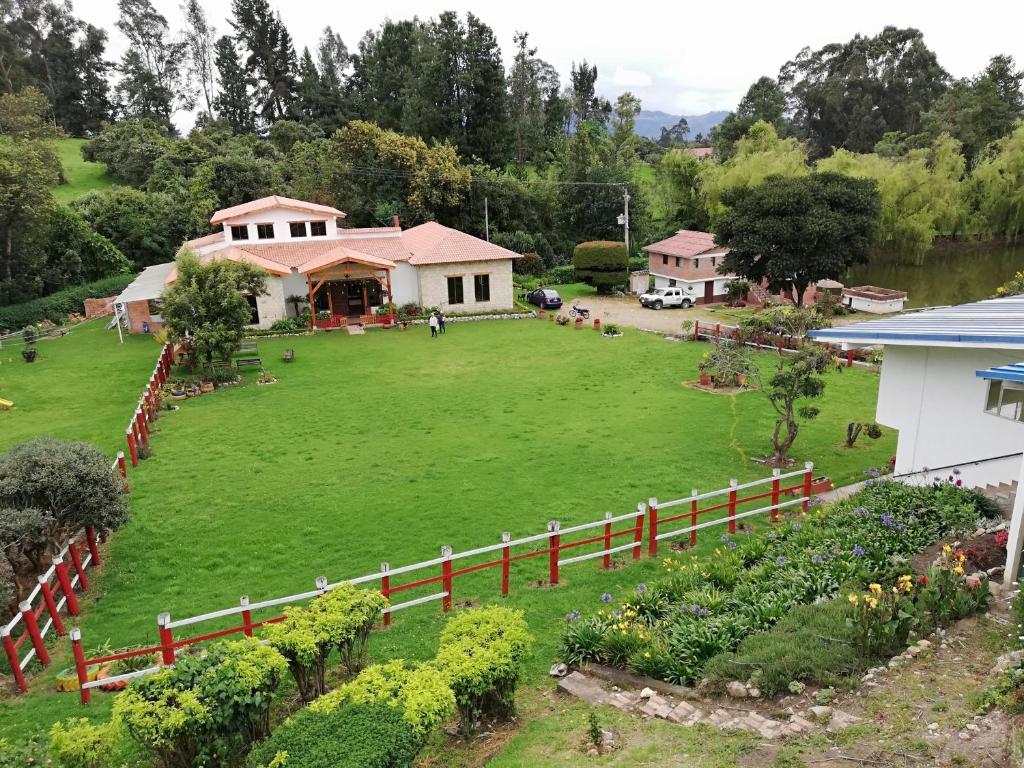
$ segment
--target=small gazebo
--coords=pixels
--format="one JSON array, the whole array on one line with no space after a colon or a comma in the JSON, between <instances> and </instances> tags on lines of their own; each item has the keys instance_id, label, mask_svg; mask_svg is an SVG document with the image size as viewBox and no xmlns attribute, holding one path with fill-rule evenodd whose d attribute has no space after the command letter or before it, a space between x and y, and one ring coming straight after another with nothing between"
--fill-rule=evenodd
<instances>
[{"instance_id":1,"label":"small gazebo","mask_svg":"<svg viewBox=\"0 0 1024 768\"><path fill-rule=\"evenodd\" d=\"M396 266L394 262L340 245L302 265L298 271L306 277L311 311L311 327L326 328L344 327L350 323L366 324L381 323L392 324L395 319L391 275ZM387 314L375 316L372 306L388 306ZM326 312L329 316L318 318L319 313ZM322 308L318 310L318 296Z\"/></svg>"}]
</instances>

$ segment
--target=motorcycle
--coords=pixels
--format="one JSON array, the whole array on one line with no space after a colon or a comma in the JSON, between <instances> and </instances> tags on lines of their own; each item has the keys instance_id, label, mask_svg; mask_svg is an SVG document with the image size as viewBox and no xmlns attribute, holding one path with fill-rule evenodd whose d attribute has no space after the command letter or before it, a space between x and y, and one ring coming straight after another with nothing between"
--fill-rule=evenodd
<instances>
[{"instance_id":1,"label":"motorcycle","mask_svg":"<svg viewBox=\"0 0 1024 768\"><path fill-rule=\"evenodd\" d=\"M579 316L585 319L589 319L590 315L590 310L585 308L579 307L574 304L570 310L568 314L572 317Z\"/></svg>"}]
</instances>

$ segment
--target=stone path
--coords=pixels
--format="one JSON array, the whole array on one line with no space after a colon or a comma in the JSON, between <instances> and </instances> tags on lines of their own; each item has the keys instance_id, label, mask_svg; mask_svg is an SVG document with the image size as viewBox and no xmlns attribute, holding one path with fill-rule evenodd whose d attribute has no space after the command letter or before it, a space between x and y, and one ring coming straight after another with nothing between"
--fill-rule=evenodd
<instances>
[{"instance_id":1,"label":"stone path","mask_svg":"<svg viewBox=\"0 0 1024 768\"><path fill-rule=\"evenodd\" d=\"M807 735L824 727L826 731L833 733L859 722L859 718L832 707L816 706L801 714L793 713L785 720L767 718L752 709L717 705L710 701L703 709L688 701L677 701L674 697L645 688L639 691L612 687L607 689L601 681L580 671L574 671L558 681L559 690L597 706L612 706L624 712L666 720L688 727L702 723L720 728L746 731L767 739Z\"/></svg>"}]
</instances>

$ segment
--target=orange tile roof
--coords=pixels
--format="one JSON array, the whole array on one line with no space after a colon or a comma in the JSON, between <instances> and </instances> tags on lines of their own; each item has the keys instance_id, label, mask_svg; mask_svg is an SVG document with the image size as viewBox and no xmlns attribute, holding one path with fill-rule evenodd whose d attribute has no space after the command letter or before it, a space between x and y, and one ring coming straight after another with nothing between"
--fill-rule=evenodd
<instances>
[{"instance_id":1,"label":"orange tile roof","mask_svg":"<svg viewBox=\"0 0 1024 768\"><path fill-rule=\"evenodd\" d=\"M199 256L200 262L206 264L213 261L224 260L239 263L247 263L261 268L268 272L281 276L290 274L290 270L279 263L269 260L234 247L230 247ZM177 278L177 266L175 265L170 271L165 281L166 284L173 284Z\"/></svg>"},{"instance_id":2,"label":"orange tile roof","mask_svg":"<svg viewBox=\"0 0 1024 768\"><path fill-rule=\"evenodd\" d=\"M205 236L193 239L185 242L184 246L193 249L200 248L209 245L215 244L224 240L225 234L223 230L221 230Z\"/></svg>"},{"instance_id":3,"label":"orange tile roof","mask_svg":"<svg viewBox=\"0 0 1024 768\"><path fill-rule=\"evenodd\" d=\"M460 231L446 227L435 222L428 222L401 232L402 241L411 255L408 262L414 266L418 265L521 258L520 254Z\"/></svg>"},{"instance_id":4,"label":"orange tile roof","mask_svg":"<svg viewBox=\"0 0 1024 768\"><path fill-rule=\"evenodd\" d=\"M273 195L217 211L211 218L210 223L215 224L244 215L274 208L284 208L332 217L344 218L346 214L338 209L332 207L280 196Z\"/></svg>"},{"instance_id":5,"label":"orange tile roof","mask_svg":"<svg viewBox=\"0 0 1024 768\"><path fill-rule=\"evenodd\" d=\"M727 253L729 249L716 245L713 234L699 231L681 230L673 236L661 241L645 246L643 250L659 254L688 258L701 255L710 255Z\"/></svg>"},{"instance_id":6,"label":"orange tile roof","mask_svg":"<svg viewBox=\"0 0 1024 768\"><path fill-rule=\"evenodd\" d=\"M335 248L312 259L299 268L299 272L303 274L312 274L344 262L356 263L388 270L393 269L396 265L392 261L351 249L341 244L336 244Z\"/></svg>"}]
</instances>

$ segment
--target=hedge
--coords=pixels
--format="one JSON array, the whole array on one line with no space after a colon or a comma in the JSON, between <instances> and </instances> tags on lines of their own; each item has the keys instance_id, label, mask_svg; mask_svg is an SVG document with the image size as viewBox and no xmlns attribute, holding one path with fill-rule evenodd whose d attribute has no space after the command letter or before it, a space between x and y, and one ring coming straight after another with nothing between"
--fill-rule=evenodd
<instances>
[{"instance_id":1,"label":"hedge","mask_svg":"<svg viewBox=\"0 0 1024 768\"><path fill-rule=\"evenodd\" d=\"M0 307L0 332L19 330L25 326L47 321L60 324L70 313L82 313L84 309L84 300L90 298L100 298L119 294L136 277L131 274L118 274L89 283L71 287L58 292L23 303Z\"/></svg>"},{"instance_id":2,"label":"hedge","mask_svg":"<svg viewBox=\"0 0 1024 768\"><path fill-rule=\"evenodd\" d=\"M573 253L576 278L593 286L601 293L626 284L628 276L628 258L624 242L612 241L592 241L578 244Z\"/></svg>"},{"instance_id":3,"label":"hedge","mask_svg":"<svg viewBox=\"0 0 1024 768\"><path fill-rule=\"evenodd\" d=\"M307 708L299 711L273 732L270 738L256 747L249 755L247 765L253 768L361 768L399 768L411 765L421 746L420 740L402 716L402 712L385 704L353 704L331 711L319 711Z\"/></svg>"}]
</instances>

